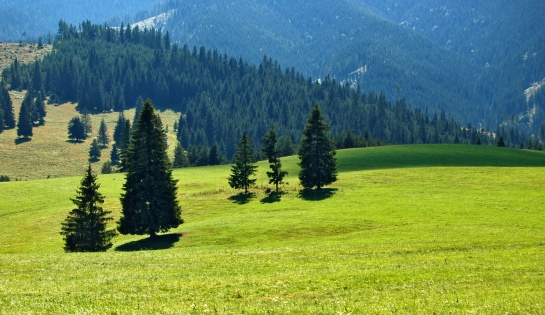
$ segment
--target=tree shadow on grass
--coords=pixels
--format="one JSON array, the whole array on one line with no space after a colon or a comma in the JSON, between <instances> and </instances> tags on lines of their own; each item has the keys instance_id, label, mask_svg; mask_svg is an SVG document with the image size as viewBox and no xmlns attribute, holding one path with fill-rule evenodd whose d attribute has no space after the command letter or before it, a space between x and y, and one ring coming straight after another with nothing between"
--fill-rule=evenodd
<instances>
[{"instance_id":1,"label":"tree shadow on grass","mask_svg":"<svg viewBox=\"0 0 545 315\"><path fill-rule=\"evenodd\" d=\"M336 188L322 188L317 190L307 189L301 190L299 193L299 198L309 201L319 201L327 199L333 196L338 189Z\"/></svg>"},{"instance_id":2,"label":"tree shadow on grass","mask_svg":"<svg viewBox=\"0 0 545 315\"><path fill-rule=\"evenodd\" d=\"M279 202L281 201L281 197L284 193L281 191L277 192L273 191L269 193L268 194L268 195L260 200L261 203L270 203Z\"/></svg>"},{"instance_id":3,"label":"tree shadow on grass","mask_svg":"<svg viewBox=\"0 0 545 315\"><path fill-rule=\"evenodd\" d=\"M232 196L227 199L230 200L234 202L235 203L243 205L243 204L247 204L252 199L255 197L255 193L251 192L245 193L241 193Z\"/></svg>"},{"instance_id":4,"label":"tree shadow on grass","mask_svg":"<svg viewBox=\"0 0 545 315\"><path fill-rule=\"evenodd\" d=\"M84 142L84 140L77 140L73 139L69 139L65 141L68 143L75 144L80 144Z\"/></svg>"},{"instance_id":5,"label":"tree shadow on grass","mask_svg":"<svg viewBox=\"0 0 545 315\"><path fill-rule=\"evenodd\" d=\"M171 248L173 247L175 243L179 241L182 236L182 233L170 233L168 234L158 235L154 238L147 238L123 244L115 248L115 251L124 251L128 252L132 251L153 250L161 250Z\"/></svg>"},{"instance_id":6,"label":"tree shadow on grass","mask_svg":"<svg viewBox=\"0 0 545 315\"><path fill-rule=\"evenodd\" d=\"M14 142L17 145L27 142L29 142L33 139L29 138L16 138Z\"/></svg>"}]
</instances>

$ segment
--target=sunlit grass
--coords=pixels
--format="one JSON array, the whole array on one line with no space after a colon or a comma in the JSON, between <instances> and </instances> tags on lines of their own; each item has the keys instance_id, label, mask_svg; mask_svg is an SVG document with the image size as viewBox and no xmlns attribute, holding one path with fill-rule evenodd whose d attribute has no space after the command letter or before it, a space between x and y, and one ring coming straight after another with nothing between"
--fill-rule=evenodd
<instances>
[{"instance_id":1,"label":"sunlit grass","mask_svg":"<svg viewBox=\"0 0 545 315\"><path fill-rule=\"evenodd\" d=\"M7 175L12 180L30 180L73 176L77 176L85 170L89 159L89 150L92 139L97 136L101 120L105 120L110 138L112 138L119 113L114 112L95 115L91 115L92 127L93 134L90 134L88 139L82 143L69 142L67 130L68 124L71 118L79 114L75 108L75 104L68 103L56 106L52 105L46 105L47 114L44 125L33 128L33 136L31 141L19 143L14 142L17 138L17 128L3 131L0 135L0 155L2 159L0 166L0 175ZM172 158L176 139L173 127L174 122L179 118L179 113L168 110L160 113L164 126L169 126L168 137L170 154ZM26 92L10 92L14 107L14 114L18 117L20 106ZM100 161L93 163L93 169L99 171L103 163L110 159L111 143L102 153ZM133 121L135 109L125 111L125 117Z\"/></svg>"},{"instance_id":2,"label":"sunlit grass","mask_svg":"<svg viewBox=\"0 0 545 315\"><path fill-rule=\"evenodd\" d=\"M228 314L253 313L342 314L437 313L497 314L501 313L542 314L545 310L545 264L545 157L544 153L473 146L396 146L391 147L338 151L340 179L323 194L301 195L297 181L296 157L282 159L290 174L280 199L267 199L266 163L260 162L257 185L248 199L235 198L239 192L228 188L229 165L175 170L174 174L179 180L179 198L186 223L156 244L157 250L131 251L141 245L145 236L119 236L114 239L114 248L107 253L63 254L60 223L72 206L69 198L74 196L80 177L0 184L0 217L3 225L0 234L0 309L2 313L135 313L192 314L215 313ZM114 217L119 218L119 196L124 178L122 174L99 175L100 191L107 197L105 207L114 211ZM456 153L457 159L445 157Z\"/></svg>"}]
</instances>

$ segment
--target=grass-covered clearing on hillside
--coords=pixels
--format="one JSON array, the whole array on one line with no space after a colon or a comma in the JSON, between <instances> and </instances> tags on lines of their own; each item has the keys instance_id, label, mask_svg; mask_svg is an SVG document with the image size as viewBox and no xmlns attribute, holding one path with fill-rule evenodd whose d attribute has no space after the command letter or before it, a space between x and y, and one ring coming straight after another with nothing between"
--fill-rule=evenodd
<instances>
[{"instance_id":1,"label":"grass-covered clearing on hillside","mask_svg":"<svg viewBox=\"0 0 545 315\"><path fill-rule=\"evenodd\" d=\"M106 253L63 254L60 224L72 206L70 200L79 184L80 177L21 182L0 183L0 216L2 224L0 235L0 310L4 313L214 313L360 313L519 313L542 314L545 310L545 264L545 153L474 146L438 145L434 146L399 146L338 151L339 180L322 194L300 195L297 183L297 159L293 156L282 161L291 174L280 200L267 196L262 188L255 188L253 198L241 198L226 185L230 166L195 168L175 170L174 174L179 180L179 197L186 223L154 244L145 243L145 236L117 236L113 250ZM105 206L119 218L119 195L124 178L122 174L100 175L101 191L107 198ZM266 163L259 163L258 186L266 186ZM150 247L158 250L133 251L142 247Z\"/></svg>"},{"instance_id":2,"label":"grass-covered clearing on hillside","mask_svg":"<svg viewBox=\"0 0 545 315\"><path fill-rule=\"evenodd\" d=\"M32 141L17 143L17 128L3 131L0 135L0 155L2 159L0 166L0 175L7 175L12 180L31 180L72 176L76 176L82 173L88 163L90 144L97 135L102 118L106 122L110 139L112 139L119 113L115 112L91 115L92 131L87 140L81 143L69 142L67 129L69 121L72 117L80 115L76 110L76 104L67 103L60 105L46 105L47 114L44 126L34 127ZM176 135L172 127L175 121L179 119L179 113L168 110L159 113L164 125L169 126L168 139L171 158L172 157L176 139ZM17 118L26 92L10 91L14 107L14 112ZM99 170L103 163L110 158L112 143L106 149L102 150L102 155L100 161L93 163L93 168ZM135 110L131 109L124 112L126 118L131 120L132 125Z\"/></svg>"}]
</instances>

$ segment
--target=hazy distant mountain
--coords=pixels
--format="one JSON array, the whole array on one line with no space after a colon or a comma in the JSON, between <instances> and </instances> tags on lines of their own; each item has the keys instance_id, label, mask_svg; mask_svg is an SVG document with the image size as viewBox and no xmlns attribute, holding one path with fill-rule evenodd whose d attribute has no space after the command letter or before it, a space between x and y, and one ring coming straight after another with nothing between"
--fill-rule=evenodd
<instances>
[{"instance_id":1,"label":"hazy distant mountain","mask_svg":"<svg viewBox=\"0 0 545 315\"><path fill-rule=\"evenodd\" d=\"M51 34L55 35L58 29L59 20L62 19L69 23L77 25L83 21L88 19L96 23L101 23L117 19L122 20L131 20L146 17L145 11L151 11L158 0L63 0L0 0L0 41L18 41L32 38L36 39L40 36Z\"/></svg>"}]
</instances>

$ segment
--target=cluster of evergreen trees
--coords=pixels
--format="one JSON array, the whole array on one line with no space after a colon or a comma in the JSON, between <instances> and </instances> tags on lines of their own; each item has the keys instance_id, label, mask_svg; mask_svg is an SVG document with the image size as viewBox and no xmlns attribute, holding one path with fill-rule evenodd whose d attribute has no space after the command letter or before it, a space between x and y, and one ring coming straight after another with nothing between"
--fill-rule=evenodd
<instances>
[{"instance_id":1,"label":"cluster of evergreen trees","mask_svg":"<svg viewBox=\"0 0 545 315\"><path fill-rule=\"evenodd\" d=\"M182 224L181 210L176 197L176 188L177 180L173 180L170 162L167 157L167 149L166 134L160 119L155 110L149 98L137 119L127 151L126 166L126 180L123 186L124 193L121 195L122 215L118 222L117 231L123 234L148 234L152 238L156 237L158 232L165 232ZM71 200L77 207L71 211L61 225L61 234L64 238L65 244L64 249L68 252L105 251L112 246L111 240L118 233L113 230L107 230L107 222L112 220L111 212L103 209L104 197L98 191L99 185L89 166L80 186L77 197Z\"/></svg>"},{"instance_id":2,"label":"cluster of evergreen trees","mask_svg":"<svg viewBox=\"0 0 545 315\"><path fill-rule=\"evenodd\" d=\"M27 92L21 104L17 124L17 136L24 139L30 139L33 135L33 128L36 126L44 125L46 114L45 97L42 91L30 88Z\"/></svg>"},{"instance_id":3,"label":"cluster of evergreen trees","mask_svg":"<svg viewBox=\"0 0 545 315\"><path fill-rule=\"evenodd\" d=\"M325 122L318 104L316 104L308 118L303 134L298 154L300 159L299 165L301 169L299 176L301 184L305 189L311 189L315 187L318 191L324 186L336 181L337 176L334 144L328 136L329 127ZM255 183L256 179L250 177L256 173L257 167L254 163L254 155L252 141L244 132L238 144L231 175L228 180L231 187L237 189L244 189L244 194L248 194L248 188ZM279 194L279 185L283 182L283 178L288 174L282 167L275 128L273 126L263 138L264 146L261 150L268 160L271 171L267 172L269 183L275 185L275 194Z\"/></svg>"}]
</instances>

